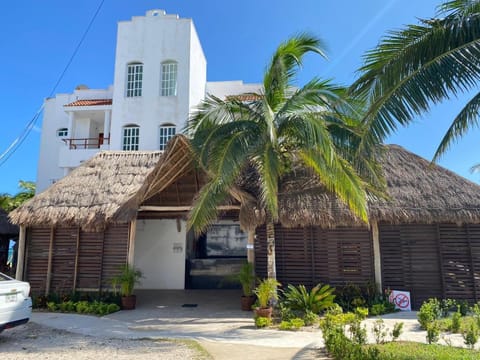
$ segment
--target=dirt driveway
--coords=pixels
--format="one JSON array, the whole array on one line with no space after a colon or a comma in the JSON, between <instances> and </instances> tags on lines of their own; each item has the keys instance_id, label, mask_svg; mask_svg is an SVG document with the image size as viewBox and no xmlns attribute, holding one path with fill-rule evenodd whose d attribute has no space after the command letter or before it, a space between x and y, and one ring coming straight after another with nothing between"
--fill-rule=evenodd
<instances>
[{"instance_id":1,"label":"dirt driveway","mask_svg":"<svg viewBox=\"0 0 480 360\"><path fill-rule=\"evenodd\" d=\"M209 355L200 348L195 342L177 341L129 340L96 338L55 329L29 322L28 324L0 333L0 359L17 360L31 359L40 360L58 360L62 359L97 360L110 359L122 360L131 359L135 360L152 359L172 360L177 359L192 359L203 360L210 359Z\"/></svg>"}]
</instances>

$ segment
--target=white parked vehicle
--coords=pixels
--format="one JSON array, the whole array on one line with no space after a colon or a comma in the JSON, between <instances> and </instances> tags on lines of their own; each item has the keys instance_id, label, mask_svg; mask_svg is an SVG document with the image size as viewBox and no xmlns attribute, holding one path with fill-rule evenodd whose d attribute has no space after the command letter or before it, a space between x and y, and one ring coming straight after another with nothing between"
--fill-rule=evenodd
<instances>
[{"instance_id":1,"label":"white parked vehicle","mask_svg":"<svg viewBox=\"0 0 480 360\"><path fill-rule=\"evenodd\" d=\"M32 302L30 296L30 283L16 280L0 272L0 332L6 329L27 323L31 315L32 307Z\"/></svg>"}]
</instances>

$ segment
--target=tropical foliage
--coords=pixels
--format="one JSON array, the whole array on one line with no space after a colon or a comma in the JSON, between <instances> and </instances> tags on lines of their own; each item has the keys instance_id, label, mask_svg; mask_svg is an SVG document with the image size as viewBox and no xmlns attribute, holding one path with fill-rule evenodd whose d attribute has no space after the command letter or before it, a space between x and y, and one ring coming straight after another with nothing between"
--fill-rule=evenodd
<instances>
[{"instance_id":1,"label":"tropical foliage","mask_svg":"<svg viewBox=\"0 0 480 360\"><path fill-rule=\"evenodd\" d=\"M438 7L437 17L432 19L420 19L418 24L408 25L399 30L390 31L381 41L377 47L366 53L364 65L359 70L360 76L351 88L351 92L365 101L368 109L363 118L368 130L364 143L382 141L387 135L396 130L398 125L407 125L417 116L429 110L431 105L477 88L480 77L480 0L453 0L444 3ZM478 125L478 112L480 108L480 92L469 101L455 118L444 136L435 153L434 160L443 154L453 142L462 136L470 129Z\"/></svg>"},{"instance_id":2,"label":"tropical foliage","mask_svg":"<svg viewBox=\"0 0 480 360\"><path fill-rule=\"evenodd\" d=\"M6 194L0 194L0 207L7 212L10 212L35 195L35 183L30 181L25 181L19 180L19 187L21 191L14 195Z\"/></svg>"},{"instance_id":3,"label":"tropical foliage","mask_svg":"<svg viewBox=\"0 0 480 360\"><path fill-rule=\"evenodd\" d=\"M316 175L328 190L334 193L360 218L367 222L366 183L381 185L378 169L367 155L360 156L354 151L362 133L357 117L356 108L348 99L346 89L335 85L328 81L315 78L300 87L296 83L296 77L305 55L309 53L325 56L320 39L306 34L300 34L281 44L272 57L263 78L263 92L233 96L222 99L212 96L207 97L190 119L187 130L192 136L192 145L198 155L200 166L208 173L209 181L199 192L190 215L190 223L198 234L218 216L217 206L230 201L232 196L238 199L237 183L243 171L250 169L258 175L259 207L267 211L268 277L275 277L274 262L274 223L278 220L279 206L278 202L279 184L283 176L292 171L294 164L300 164L309 169Z\"/></svg>"},{"instance_id":4,"label":"tropical foliage","mask_svg":"<svg viewBox=\"0 0 480 360\"><path fill-rule=\"evenodd\" d=\"M299 311L306 313L309 311L317 314L333 306L335 297L333 293L336 290L328 285L318 284L309 291L308 291L304 285L300 285L297 287L289 284L283 293L283 298L282 303L287 307L294 311Z\"/></svg>"}]
</instances>

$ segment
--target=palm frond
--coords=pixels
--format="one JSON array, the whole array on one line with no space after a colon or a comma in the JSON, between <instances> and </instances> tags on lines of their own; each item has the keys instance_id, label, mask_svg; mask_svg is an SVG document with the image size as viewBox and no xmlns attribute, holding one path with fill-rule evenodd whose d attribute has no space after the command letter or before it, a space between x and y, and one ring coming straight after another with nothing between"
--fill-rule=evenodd
<instances>
[{"instance_id":1,"label":"palm frond","mask_svg":"<svg viewBox=\"0 0 480 360\"><path fill-rule=\"evenodd\" d=\"M478 93L469 101L455 118L442 139L433 157L432 162L436 161L450 148L451 144L466 134L471 129L478 126L478 118L480 111L480 93Z\"/></svg>"}]
</instances>

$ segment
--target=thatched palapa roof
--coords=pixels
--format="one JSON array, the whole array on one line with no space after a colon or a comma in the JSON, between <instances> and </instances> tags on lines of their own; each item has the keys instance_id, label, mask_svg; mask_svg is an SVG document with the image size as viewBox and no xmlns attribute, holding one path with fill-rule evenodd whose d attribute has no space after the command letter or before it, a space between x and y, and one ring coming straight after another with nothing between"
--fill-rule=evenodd
<instances>
[{"instance_id":1,"label":"thatched palapa roof","mask_svg":"<svg viewBox=\"0 0 480 360\"><path fill-rule=\"evenodd\" d=\"M163 154L158 151L103 151L97 154L43 192L37 195L17 209L10 213L10 218L13 223L29 226L54 226L58 225L67 226L79 226L88 230L100 230L105 228L108 223L126 223L136 216L138 208L142 201L174 181L192 161L189 143L184 136L177 136L171 141Z\"/></svg>"},{"instance_id":2,"label":"thatched palapa roof","mask_svg":"<svg viewBox=\"0 0 480 360\"><path fill-rule=\"evenodd\" d=\"M408 151L397 145L386 145L381 160L386 181L388 198L385 199L371 196L369 200L369 218L378 222L382 221L394 224L405 223L480 223L480 186L440 166L433 164L417 155ZM294 179L290 178L283 182L279 199L280 221L283 225L292 227L296 226L315 225L326 227L362 225L361 221L353 216L346 206L333 195L324 191L321 185L310 175L305 174L296 174Z\"/></svg>"},{"instance_id":3,"label":"thatched palapa roof","mask_svg":"<svg viewBox=\"0 0 480 360\"><path fill-rule=\"evenodd\" d=\"M170 185L185 172L192 169L193 158L188 141L183 135L177 135L170 142L165 152L138 152L112 151L101 152L45 191L38 195L10 214L13 223L29 226L43 226L68 225L80 226L86 229L102 229L110 223L130 222L136 215L141 203ZM381 199L372 196L369 200L369 216L371 220L393 223L428 223L439 222L462 223L480 223L480 187L452 172L428 161L396 145L387 145L382 160L389 198ZM346 206L333 195L325 191L321 184L308 171L296 171L294 176L288 176L281 182L279 199L280 221L286 227L316 225L324 227L366 225L353 216ZM239 215L244 229L253 227L256 220L263 221L250 196L249 200L244 202ZM249 192L248 185L239 191Z\"/></svg>"}]
</instances>

